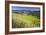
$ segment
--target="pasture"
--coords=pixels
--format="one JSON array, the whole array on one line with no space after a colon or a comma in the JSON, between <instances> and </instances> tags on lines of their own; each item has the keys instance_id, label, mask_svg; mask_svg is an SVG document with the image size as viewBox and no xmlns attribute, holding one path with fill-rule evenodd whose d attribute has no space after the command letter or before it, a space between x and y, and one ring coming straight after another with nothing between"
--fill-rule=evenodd
<instances>
[{"instance_id":1,"label":"pasture","mask_svg":"<svg viewBox=\"0 0 46 35\"><path fill-rule=\"evenodd\" d=\"M15 13L12 13L12 28L29 28L36 27L40 27L40 18L39 20L36 16L32 16L30 13L30 15L26 14L22 13L24 14Z\"/></svg>"}]
</instances>

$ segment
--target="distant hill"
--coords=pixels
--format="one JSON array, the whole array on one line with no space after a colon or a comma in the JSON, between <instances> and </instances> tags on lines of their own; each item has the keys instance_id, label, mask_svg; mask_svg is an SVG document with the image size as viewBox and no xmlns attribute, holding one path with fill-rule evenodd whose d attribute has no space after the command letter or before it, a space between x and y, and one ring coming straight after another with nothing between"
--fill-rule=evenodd
<instances>
[{"instance_id":1,"label":"distant hill","mask_svg":"<svg viewBox=\"0 0 46 35\"><path fill-rule=\"evenodd\" d=\"M39 11L35 11L27 10L12 10L13 13L22 13L31 14L33 12L37 12Z\"/></svg>"},{"instance_id":2,"label":"distant hill","mask_svg":"<svg viewBox=\"0 0 46 35\"><path fill-rule=\"evenodd\" d=\"M36 16L36 17L40 18L40 11L36 11L24 10L12 10L14 14L15 13L20 13L20 14L24 13L28 15Z\"/></svg>"}]
</instances>

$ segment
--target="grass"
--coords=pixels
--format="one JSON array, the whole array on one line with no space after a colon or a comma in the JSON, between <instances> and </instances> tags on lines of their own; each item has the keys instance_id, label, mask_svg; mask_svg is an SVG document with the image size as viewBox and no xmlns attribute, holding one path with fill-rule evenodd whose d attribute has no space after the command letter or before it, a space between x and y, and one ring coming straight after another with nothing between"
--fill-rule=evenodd
<instances>
[{"instance_id":1,"label":"grass","mask_svg":"<svg viewBox=\"0 0 46 35\"><path fill-rule=\"evenodd\" d=\"M26 14L19 14L13 13L12 16L13 17L12 20L13 20L12 23L13 21L12 26L14 28L25 28L36 27L40 27L40 19L39 19L35 16L30 15Z\"/></svg>"}]
</instances>

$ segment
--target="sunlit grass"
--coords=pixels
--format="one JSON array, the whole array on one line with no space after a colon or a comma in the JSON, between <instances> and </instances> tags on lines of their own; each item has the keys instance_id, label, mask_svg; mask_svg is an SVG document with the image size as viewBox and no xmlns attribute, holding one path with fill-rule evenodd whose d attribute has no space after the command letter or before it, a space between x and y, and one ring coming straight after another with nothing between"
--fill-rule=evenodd
<instances>
[{"instance_id":1,"label":"sunlit grass","mask_svg":"<svg viewBox=\"0 0 46 35\"><path fill-rule=\"evenodd\" d=\"M13 22L15 22L11 24L15 24L14 25L17 29L18 27L20 28L24 28L27 27L25 28L29 27L27 28L32 27L40 27L40 19L39 19L36 17L31 15L23 14L17 14L13 13L13 17L12 15L13 19Z\"/></svg>"}]
</instances>

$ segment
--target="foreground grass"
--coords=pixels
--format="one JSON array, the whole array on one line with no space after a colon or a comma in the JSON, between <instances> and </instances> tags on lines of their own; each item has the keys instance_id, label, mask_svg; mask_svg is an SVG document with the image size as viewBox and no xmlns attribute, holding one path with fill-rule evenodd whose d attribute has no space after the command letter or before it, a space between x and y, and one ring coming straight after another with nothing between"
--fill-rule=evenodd
<instances>
[{"instance_id":1,"label":"foreground grass","mask_svg":"<svg viewBox=\"0 0 46 35\"><path fill-rule=\"evenodd\" d=\"M12 27L21 28L26 28L35 27L39 27L40 25L40 20L35 16L24 14L17 14L13 13L13 22L12 20L13 24L12 22Z\"/></svg>"}]
</instances>

